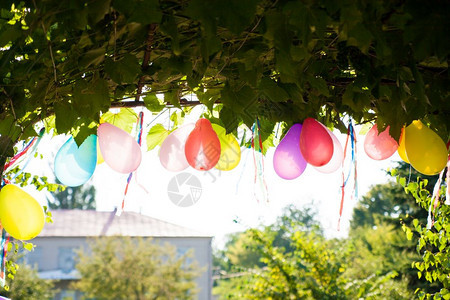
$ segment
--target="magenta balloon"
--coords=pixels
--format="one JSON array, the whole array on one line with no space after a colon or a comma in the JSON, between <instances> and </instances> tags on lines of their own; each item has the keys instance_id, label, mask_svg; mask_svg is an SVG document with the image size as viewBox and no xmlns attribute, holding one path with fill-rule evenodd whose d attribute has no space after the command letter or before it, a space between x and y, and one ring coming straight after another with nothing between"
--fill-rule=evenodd
<instances>
[{"instance_id":1,"label":"magenta balloon","mask_svg":"<svg viewBox=\"0 0 450 300\"><path fill-rule=\"evenodd\" d=\"M379 134L376 123L369 131L366 135L364 142L364 149L367 155L371 158L375 160L383 160L388 158L393 155L398 148L398 144L395 139L390 136L389 131L389 126Z\"/></svg>"},{"instance_id":2,"label":"magenta balloon","mask_svg":"<svg viewBox=\"0 0 450 300\"><path fill-rule=\"evenodd\" d=\"M141 149L138 143L125 131L109 123L102 123L98 128L97 134L100 150L105 162L115 171L126 174L135 171L140 165L142 157Z\"/></svg>"},{"instance_id":3,"label":"magenta balloon","mask_svg":"<svg viewBox=\"0 0 450 300\"><path fill-rule=\"evenodd\" d=\"M308 118L304 121L300 137L300 149L303 156L308 163L316 167L324 166L326 164L330 161L333 155L333 141L325 126L319 122L312 118Z\"/></svg>"},{"instance_id":4,"label":"magenta balloon","mask_svg":"<svg viewBox=\"0 0 450 300\"><path fill-rule=\"evenodd\" d=\"M170 171L178 172L186 169L189 165L185 155L185 146L186 140L190 133L191 133L195 126L192 122L183 126L177 129L167 136L167 137L163 142L160 148L159 154L159 158L162 166L166 169Z\"/></svg>"},{"instance_id":5,"label":"magenta balloon","mask_svg":"<svg viewBox=\"0 0 450 300\"><path fill-rule=\"evenodd\" d=\"M337 138L329 129L324 126L333 140L333 149L334 149L332 158L331 159L326 165L320 167L316 167L314 168L320 172L329 174L334 172L339 169L339 168L342 164L343 158L343 149L341 144Z\"/></svg>"},{"instance_id":6,"label":"magenta balloon","mask_svg":"<svg viewBox=\"0 0 450 300\"><path fill-rule=\"evenodd\" d=\"M274 154L273 163L275 171L280 177L284 179L291 180L296 178L300 176L304 171L307 165L307 164L302 155L299 146L300 136L302 129L302 124L294 124L288 131L277 147Z\"/></svg>"}]
</instances>

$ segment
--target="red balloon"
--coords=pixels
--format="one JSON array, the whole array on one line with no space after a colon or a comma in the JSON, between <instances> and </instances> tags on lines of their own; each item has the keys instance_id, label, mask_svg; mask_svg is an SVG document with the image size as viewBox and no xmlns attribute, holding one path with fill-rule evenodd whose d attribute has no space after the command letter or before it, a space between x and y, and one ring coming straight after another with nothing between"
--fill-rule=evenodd
<instances>
[{"instance_id":1,"label":"red balloon","mask_svg":"<svg viewBox=\"0 0 450 300\"><path fill-rule=\"evenodd\" d=\"M196 123L194 128L187 138L185 146L185 155L189 165L198 170L206 171L214 167L219 160L221 151L220 141L209 120L205 119L199 119Z\"/></svg>"},{"instance_id":2,"label":"red balloon","mask_svg":"<svg viewBox=\"0 0 450 300\"><path fill-rule=\"evenodd\" d=\"M333 155L334 148L332 139L325 126L319 122L312 118L308 118L304 121L300 137L300 149L303 156L306 161L310 164L316 167L324 166L326 164L330 161Z\"/></svg>"},{"instance_id":3,"label":"red balloon","mask_svg":"<svg viewBox=\"0 0 450 300\"><path fill-rule=\"evenodd\" d=\"M393 155L398 148L398 143L390 136L389 131L389 126L379 134L376 123L369 131L366 135L364 143L364 149L367 155L371 158L375 160L383 160L388 158Z\"/></svg>"}]
</instances>

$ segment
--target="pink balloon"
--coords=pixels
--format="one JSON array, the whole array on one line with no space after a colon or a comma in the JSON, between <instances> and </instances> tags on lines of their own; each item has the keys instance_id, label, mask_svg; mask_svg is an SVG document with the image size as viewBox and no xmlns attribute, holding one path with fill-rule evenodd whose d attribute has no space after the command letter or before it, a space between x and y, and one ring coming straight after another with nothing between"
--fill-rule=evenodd
<instances>
[{"instance_id":1,"label":"pink balloon","mask_svg":"<svg viewBox=\"0 0 450 300\"><path fill-rule=\"evenodd\" d=\"M276 149L274 154L273 163L275 171L280 177L284 179L291 180L296 178L300 176L304 171L307 165L307 164L303 157L299 146L300 136L302 129L302 124L294 124L289 130L279 144Z\"/></svg>"},{"instance_id":2,"label":"pink balloon","mask_svg":"<svg viewBox=\"0 0 450 300\"><path fill-rule=\"evenodd\" d=\"M114 170L121 173L130 173L137 169L140 165L142 156L140 147L136 140L123 130L109 123L102 123L98 128L97 133L100 150L105 162Z\"/></svg>"},{"instance_id":3,"label":"pink balloon","mask_svg":"<svg viewBox=\"0 0 450 300\"><path fill-rule=\"evenodd\" d=\"M393 155L398 148L398 143L390 136L389 131L389 125L381 134L378 131L376 123L369 131L366 135L364 142L364 149L367 155L371 158L375 160L383 160L388 158Z\"/></svg>"},{"instance_id":4,"label":"pink balloon","mask_svg":"<svg viewBox=\"0 0 450 300\"><path fill-rule=\"evenodd\" d=\"M332 173L339 169L339 167L341 167L343 159L343 149L341 144L337 138L329 129L324 126L325 129L327 130L333 141L333 149L334 149L332 158L331 159L326 165L319 167L315 167L316 170L323 173L328 173L326 174Z\"/></svg>"},{"instance_id":5,"label":"pink balloon","mask_svg":"<svg viewBox=\"0 0 450 300\"><path fill-rule=\"evenodd\" d=\"M170 171L178 172L186 169L189 165L186 158L185 153L185 146L186 140L190 133L191 133L195 126L195 125L191 123L183 126L177 129L167 136L167 137L163 142L160 148L159 154L160 162L164 168Z\"/></svg>"},{"instance_id":6,"label":"pink balloon","mask_svg":"<svg viewBox=\"0 0 450 300\"><path fill-rule=\"evenodd\" d=\"M324 126L319 122L312 118L307 118L304 122L300 137L300 149L303 156L308 163L314 166L318 167L323 166L328 163L331 159L333 155L333 141L325 126Z\"/></svg>"}]
</instances>

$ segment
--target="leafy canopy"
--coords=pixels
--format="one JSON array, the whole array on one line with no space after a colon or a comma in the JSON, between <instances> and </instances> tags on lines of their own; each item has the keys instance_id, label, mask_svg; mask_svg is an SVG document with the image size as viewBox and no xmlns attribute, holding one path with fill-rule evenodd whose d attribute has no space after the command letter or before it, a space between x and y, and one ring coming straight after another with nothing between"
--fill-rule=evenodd
<instances>
[{"instance_id":1,"label":"leafy canopy","mask_svg":"<svg viewBox=\"0 0 450 300\"><path fill-rule=\"evenodd\" d=\"M183 98L188 93L196 93L200 103L211 109L219 102L220 121L230 132L243 122L250 126L258 115L265 128L272 128L276 122L301 122L307 117L316 117L326 124L344 130L343 116L350 116L358 123L376 120L380 129L390 124L391 135L398 139L402 126L416 119L423 119L447 141L450 113L448 63L450 47L446 31L450 26L450 3L443 1L377 1L349 0L343 1L285 0L281 1L255 0L205 1L197 0L93 0L75 1L41 0L27 1L5 0L0 3L0 131L3 156L15 141L35 134L32 125L53 115L54 119L48 122L60 133L72 133L78 143L95 131L101 114L107 112L110 107L143 105L155 113L167 106L178 107L195 104Z\"/></svg>"}]
</instances>

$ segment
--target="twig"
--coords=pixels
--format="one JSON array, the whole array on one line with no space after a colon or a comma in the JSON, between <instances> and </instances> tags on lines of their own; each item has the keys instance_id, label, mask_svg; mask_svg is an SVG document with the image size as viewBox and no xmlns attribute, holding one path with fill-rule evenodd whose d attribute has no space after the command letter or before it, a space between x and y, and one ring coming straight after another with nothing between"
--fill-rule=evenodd
<instances>
[{"instance_id":1,"label":"twig","mask_svg":"<svg viewBox=\"0 0 450 300\"><path fill-rule=\"evenodd\" d=\"M47 44L49 49L51 59L53 68L55 85L57 86L58 84L57 75L57 71L53 53L51 42L47 37L47 32L44 24L42 18L41 21L41 25L45 36L47 40ZM38 10L35 0L32 0L35 8L37 12Z\"/></svg>"},{"instance_id":2,"label":"twig","mask_svg":"<svg viewBox=\"0 0 450 300\"><path fill-rule=\"evenodd\" d=\"M219 75L229 63L235 54L243 47L245 43L248 39L251 33L253 33L259 25L262 19L262 15L257 21L255 25L246 35L236 50L229 56L227 58L225 62L222 66L221 68L214 77L215 78L217 78Z\"/></svg>"},{"instance_id":3,"label":"twig","mask_svg":"<svg viewBox=\"0 0 450 300\"><path fill-rule=\"evenodd\" d=\"M151 52L156 28L156 24L150 24L147 38L143 61L142 64L142 70L145 71L148 67L149 65ZM137 94L136 92L135 102L141 102L140 99L142 92L142 91L144 84L145 75L142 75L139 80L137 88Z\"/></svg>"}]
</instances>

